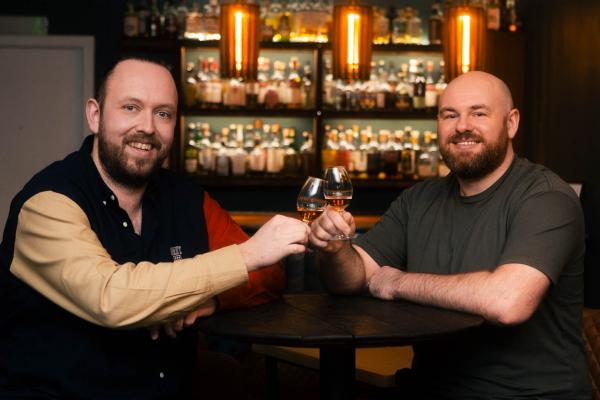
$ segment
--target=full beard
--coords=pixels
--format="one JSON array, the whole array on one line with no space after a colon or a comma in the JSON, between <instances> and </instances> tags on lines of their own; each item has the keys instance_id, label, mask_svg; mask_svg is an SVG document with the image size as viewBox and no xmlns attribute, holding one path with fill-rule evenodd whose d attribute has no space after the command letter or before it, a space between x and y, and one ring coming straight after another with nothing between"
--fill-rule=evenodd
<instances>
[{"instance_id":1,"label":"full beard","mask_svg":"<svg viewBox=\"0 0 600 400\"><path fill-rule=\"evenodd\" d=\"M162 144L153 136L142 134L134 134L126 136L122 141L121 145L114 144L107 141L104 133L102 121L99 126L98 137L98 150L99 158L105 170L112 180L126 187L135 188L142 188L157 174L167 156L167 149L163 149ZM154 160L134 159L132 165L124 150L129 143L135 142L150 143L157 151L158 155Z\"/></svg>"},{"instance_id":2,"label":"full beard","mask_svg":"<svg viewBox=\"0 0 600 400\"><path fill-rule=\"evenodd\" d=\"M508 136L505 132L501 134L497 141L490 143L485 142L480 136L470 131L464 131L456 134L450 137L444 145L440 146L440 152L449 169L459 178L466 180L476 180L485 177L501 165L506 156L509 142ZM466 156L463 154L455 153L450 150L453 142L464 141L475 140L481 142L483 146L483 150L477 153Z\"/></svg>"}]
</instances>

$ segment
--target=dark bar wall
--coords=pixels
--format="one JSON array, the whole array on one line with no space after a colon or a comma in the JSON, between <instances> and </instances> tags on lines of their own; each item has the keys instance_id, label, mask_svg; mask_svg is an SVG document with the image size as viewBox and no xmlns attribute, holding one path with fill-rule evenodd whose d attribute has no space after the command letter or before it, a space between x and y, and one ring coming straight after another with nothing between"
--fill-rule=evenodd
<instances>
[{"instance_id":1,"label":"dark bar wall","mask_svg":"<svg viewBox=\"0 0 600 400\"><path fill-rule=\"evenodd\" d=\"M526 106L523 113L525 128L528 133L525 138L525 155L532 160L547 166L569 182L583 182L582 200L588 236L586 258L586 305L600 308L600 169L598 165L600 150L600 116L598 109L600 102L600 0L529 0L525 16L527 56L526 61Z\"/></svg>"},{"instance_id":2,"label":"dark bar wall","mask_svg":"<svg viewBox=\"0 0 600 400\"><path fill-rule=\"evenodd\" d=\"M519 0L524 26L518 40L506 39L504 31L492 35L487 43L493 43L495 51L488 55L490 70L506 80L512 88L522 113L522 126L514 144L519 154L549 167L569 182L582 182L584 186L582 196L588 235L586 262L586 305L600 308L600 181L600 168L596 165L600 151L600 125L597 108L600 101L600 0ZM93 0L84 2L72 0L25 0L0 3L0 15L46 15L49 19L49 34L93 35L96 39L96 83L120 53L124 0L111 1ZM357 199L356 204L363 202L378 209L385 209L388 201L396 196L393 192L373 189L362 199ZM293 200L283 197L285 192L270 188L274 195L259 205L264 209L289 210ZM235 203L241 201L239 195L225 197L223 203L227 208L235 209ZM415 0L403 3L419 3ZM261 188L247 188L256 191Z\"/></svg>"}]
</instances>

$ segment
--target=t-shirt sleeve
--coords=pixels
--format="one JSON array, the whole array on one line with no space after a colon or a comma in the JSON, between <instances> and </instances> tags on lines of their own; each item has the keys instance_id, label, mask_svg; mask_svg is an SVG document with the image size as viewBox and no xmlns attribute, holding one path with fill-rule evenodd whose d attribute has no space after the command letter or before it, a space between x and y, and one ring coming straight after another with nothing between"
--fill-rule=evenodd
<instances>
[{"instance_id":1,"label":"t-shirt sleeve","mask_svg":"<svg viewBox=\"0 0 600 400\"><path fill-rule=\"evenodd\" d=\"M498 265L510 263L521 263L535 268L547 275L555 285L563 268L573 259L584 253L584 225L583 214L579 203L576 199L558 191L549 191L534 195L526 199L519 208L510 222L506 244L500 256Z\"/></svg>"},{"instance_id":2,"label":"t-shirt sleeve","mask_svg":"<svg viewBox=\"0 0 600 400\"><path fill-rule=\"evenodd\" d=\"M280 297L284 289L285 283L285 276L283 267L280 262L269 266L249 273L247 283L222 292L218 296L220 310L241 307L248 307L268 302ZM241 243L247 240L248 236L242 229L220 205L205 192L204 209L209 240L209 250L213 251L228 246Z\"/></svg>"},{"instance_id":3,"label":"t-shirt sleeve","mask_svg":"<svg viewBox=\"0 0 600 400\"><path fill-rule=\"evenodd\" d=\"M406 190L390 205L390 206L381 219L372 229L356 238L354 243L363 249L381 266L386 265L404 269L406 265L406 237L408 218L408 202Z\"/></svg>"}]
</instances>

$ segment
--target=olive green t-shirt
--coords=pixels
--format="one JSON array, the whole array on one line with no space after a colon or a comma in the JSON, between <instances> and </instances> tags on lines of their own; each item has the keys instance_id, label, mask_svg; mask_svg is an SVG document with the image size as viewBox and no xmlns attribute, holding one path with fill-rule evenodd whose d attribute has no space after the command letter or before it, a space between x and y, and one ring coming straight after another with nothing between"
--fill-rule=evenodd
<instances>
[{"instance_id":1,"label":"olive green t-shirt","mask_svg":"<svg viewBox=\"0 0 600 400\"><path fill-rule=\"evenodd\" d=\"M415 356L412 368L426 384L422 389L432 392L432 397L459 399L478 398L513 398L590 399L590 392L584 351L581 342L580 325L583 297L584 223L579 201L573 190L555 174L541 166L515 156L509 170L488 189L477 195L464 197L459 194L458 182L452 174L447 177L425 181L403 192L393 203L373 229L357 238L355 243L361 247L380 265L387 265L415 272L438 274L452 274L494 269L506 263L521 263L540 270L550 279L551 285L540 306L529 320L519 325L507 327L488 325L455 337L422 343L414 346Z\"/></svg>"}]
</instances>

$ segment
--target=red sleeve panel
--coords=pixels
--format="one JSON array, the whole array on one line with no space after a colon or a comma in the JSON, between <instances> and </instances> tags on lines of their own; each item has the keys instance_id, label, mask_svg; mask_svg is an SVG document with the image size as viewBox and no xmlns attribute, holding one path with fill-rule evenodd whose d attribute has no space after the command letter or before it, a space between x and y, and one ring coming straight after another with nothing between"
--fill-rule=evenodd
<instances>
[{"instance_id":1,"label":"red sleeve panel","mask_svg":"<svg viewBox=\"0 0 600 400\"><path fill-rule=\"evenodd\" d=\"M285 281L284 269L280 262L271 266L250 273L248 283L228 290L218 295L219 305L219 310L241 307L249 307L268 302L280 297L284 289ZM248 239L248 235L241 228L220 205L205 192L204 211L209 241L209 250L215 250L229 245L241 243Z\"/></svg>"}]
</instances>

